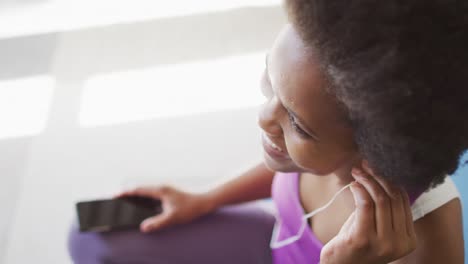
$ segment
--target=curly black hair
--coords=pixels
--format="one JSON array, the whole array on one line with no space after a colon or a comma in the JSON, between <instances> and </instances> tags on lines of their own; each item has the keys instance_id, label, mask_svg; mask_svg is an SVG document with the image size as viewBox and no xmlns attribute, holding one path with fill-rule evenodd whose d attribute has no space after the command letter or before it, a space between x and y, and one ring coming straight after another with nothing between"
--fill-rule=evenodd
<instances>
[{"instance_id":1,"label":"curly black hair","mask_svg":"<svg viewBox=\"0 0 468 264\"><path fill-rule=\"evenodd\" d=\"M410 189L419 189L437 185L456 170L463 152L468 148L468 121L464 119L468 114L468 1L462 0L285 0L289 18L308 47L317 51L322 68L330 83L329 91L334 94L345 110L355 133L354 137L359 150L376 173Z\"/></svg>"}]
</instances>

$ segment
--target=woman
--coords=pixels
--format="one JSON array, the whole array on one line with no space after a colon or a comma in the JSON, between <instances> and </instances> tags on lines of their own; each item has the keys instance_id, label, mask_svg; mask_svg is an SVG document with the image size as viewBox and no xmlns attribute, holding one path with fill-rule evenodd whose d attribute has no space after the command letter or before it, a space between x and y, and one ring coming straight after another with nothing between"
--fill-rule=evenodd
<instances>
[{"instance_id":1,"label":"woman","mask_svg":"<svg viewBox=\"0 0 468 264\"><path fill-rule=\"evenodd\" d=\"M440 185L457 167L460 155L468 148L468 124L460 119L468 114L468 94L466 73L468 69L468 4L464 1L416 0L398 1L354 1L288 0L286 5L291 23L279 35L266 59L266 67L261 86L267 100L259 115L259 124L263 130L264 162L237 178L207 193L191 194L166 186L144 187L126 192L122 196L144 196L162 200L164 212L143 222L140 228L145 234L134 231L99 234L80 234L74 229L70 237L70 251L75 263L320 263L324 264L367 263L463 263L463 244L460 202L450 180ZM272 196L278 212L275 231L272 236L274 216L246 205L221 207Z\"/></svg>"}]
</instances>

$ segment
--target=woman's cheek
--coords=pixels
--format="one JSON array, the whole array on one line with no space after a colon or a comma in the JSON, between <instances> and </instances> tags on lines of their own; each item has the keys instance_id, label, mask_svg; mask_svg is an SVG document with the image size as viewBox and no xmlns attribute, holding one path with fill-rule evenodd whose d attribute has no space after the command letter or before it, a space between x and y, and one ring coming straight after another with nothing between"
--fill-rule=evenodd
<instances>
[{"instance_id":1,"label":"woman's cheek","mask_svg":"<svg viewBox=\"0 0 468 264\"><path fill-rule=\"evenodd\" d=\"M293 139L286 142L287 147L289 155L295 164L299 167L305 170L313 172L320 170L318 162L320 159L312 149L302 142L298 142L298 140Z\"/></svg>"},{"instance_id":2,"label":"woman's cheek","mask_svg":"<svg viewBox=\"0 0 468 264\"><path fill-rule=\"evenodd\" d=\"M288 146L289 155L296 165L304 170L312 173L318 175L326 175L331 173L336 170L337 163L335 159L336 157L331 156L325 151L321 150L315 146L310 146L310 144L291 142Z\"/></svg>"}]
</instances>

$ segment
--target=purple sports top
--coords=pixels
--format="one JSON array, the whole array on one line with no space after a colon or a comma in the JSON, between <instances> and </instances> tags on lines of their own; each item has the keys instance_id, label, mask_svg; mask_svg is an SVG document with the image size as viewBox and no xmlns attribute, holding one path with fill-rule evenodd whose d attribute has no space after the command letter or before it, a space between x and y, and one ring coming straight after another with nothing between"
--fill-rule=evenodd
<instances>
[{"instance_id":1,"label":"purple sports top","mask_svg":"<svg viewBox=\"0 0 468 264\"><path fill-rule=\"evenodd\" d=\"M281 241L297 234L302 223L301 219L305 212L300 202L299 189L299 173L285 173L277 172L274 178L272 186L272 198L278 212L279 228L278 240ZM277 249L272 249L273 264L314 264L319 263L321 250L323 246L313 232L308 224L305 230L299 240L295 242ZM412 204L418 195L410 198Z\"/></svg>"}]
</instances>

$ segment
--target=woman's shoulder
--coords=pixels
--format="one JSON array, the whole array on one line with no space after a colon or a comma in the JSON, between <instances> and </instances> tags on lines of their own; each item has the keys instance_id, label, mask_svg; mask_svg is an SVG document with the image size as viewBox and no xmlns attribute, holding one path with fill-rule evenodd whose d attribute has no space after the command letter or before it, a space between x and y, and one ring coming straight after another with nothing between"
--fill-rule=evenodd
<instances>
[{"instance_id":1,"label":"woman's shoulder","mask_svg":"<svg viewBox=\"0 0 468 264\"><path fill-rule=\"evenodd\" d=\"M445 182L421 194L414 202L411 207L413 215L413 220L415 221L421 218L439 208L451 201L451 200L459 198L460 196L459 192L454 183L450 177L446 177Z\"/></svg>"},{"instance_id":2,"label":"woman's shoulder","mask_svg":"<svg viewBox=\"0 0 468 264\"><path fill-rule=\"evenodd\" d=\"M414 252L400 260L391 264L422 263L463 263L464 253L462 214L461 204L458 191L450 178L447 178L445 182L420 196L412 206L413 216L416 234L418 238L418 246Z\"/></svg>"}]
</instances>

